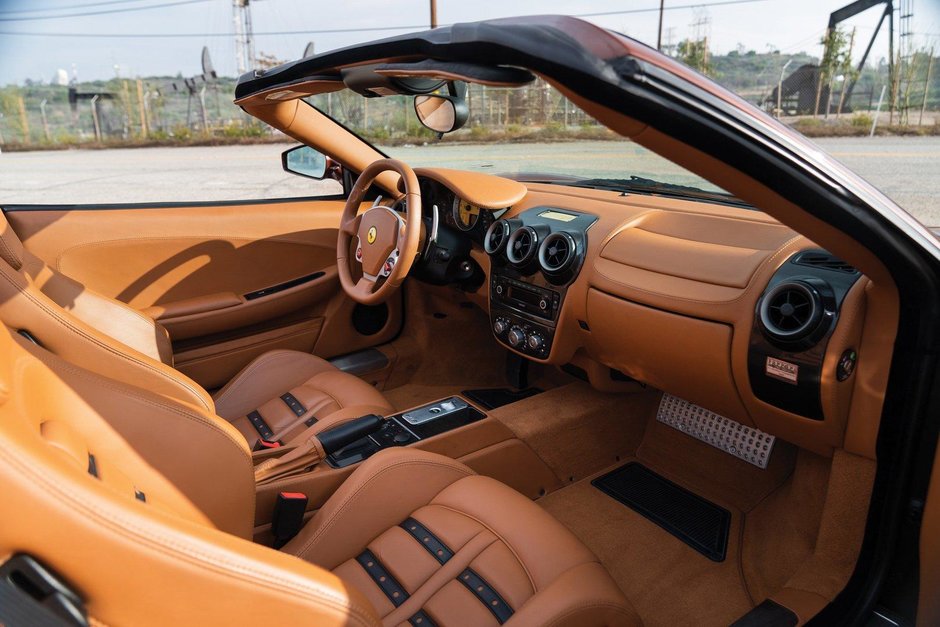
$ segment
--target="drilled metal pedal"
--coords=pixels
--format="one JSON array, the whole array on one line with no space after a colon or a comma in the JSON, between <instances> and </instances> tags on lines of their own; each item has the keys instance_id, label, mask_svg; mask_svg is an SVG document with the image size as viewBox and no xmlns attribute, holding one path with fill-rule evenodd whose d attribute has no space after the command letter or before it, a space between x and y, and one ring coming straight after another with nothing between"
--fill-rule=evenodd
<instances>
[{"instance_id":1,"label":"drilled metal pedal","mask_svg":"<svg viewBox=\"0 0 940 627\"><path fill-rule=\"evenodd\" d=\"M763 469L767 467L776 437L756 429L749 427L677 397L664 393L657 412L657 420L681 431L688 435Z\"/></svg>"}]
</instances>

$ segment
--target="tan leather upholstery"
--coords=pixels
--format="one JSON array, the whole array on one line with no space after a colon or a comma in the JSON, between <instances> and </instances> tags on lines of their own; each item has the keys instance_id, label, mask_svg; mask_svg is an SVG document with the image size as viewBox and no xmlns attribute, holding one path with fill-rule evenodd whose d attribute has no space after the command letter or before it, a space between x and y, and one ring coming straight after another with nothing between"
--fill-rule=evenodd
<instances>
[{"instance_id":1,"label":"tan leather upholstery","mask_svg":"<svg viewBox=\"0 0 940 627\"><path fill-rule=\"evenodd\" d=\"M441 624L496 624L495 616L459 578L469 568L513 610L508 625L637 625L637 617L597 559L554 519L528 499L448 458L419 451L397 450L378 455L358 469L291 545L305 560L249 542L224 531L207 509L218 496L237 505L242 497L228 486L252 480L246 449L229 427L152 395L112 383L75 367L26 342L18 343L5 328L0 329L0 512L0 563L16 552L29 553L61 576L81 596L93 624L165 625L169 624L400 625L419 609ZM216 486L216 495L186 489L157 470L205 456L185 450L155 456L164 429L154 429L155 448L139 456L122 437L127 431L165 418L157 414L173 411L221 455L229 477L205 479ZM348 560L368 546L400 579L410 597L392 612L365 571L357 571ZM396 524L411 515L444 541L454 555L441 566L412 535ZM251 523L252 510L246 506L236 527ZM108 423L114 413L128 416L117 428Z\"/></svg>"},{"instance_id":2,"label":"tan leather upholstery","mask_svg":"<svg viewBox=\"0 0 940 627\"><path fill-rule=\"evenodd\" d=\"M209 517L195 503L130 448L120 434L102 419L94 394L111 392L99 381L85 385L74 379L68 381L14 342L5 328L0 330L0 494L0 562L16 552L27 552L54 570L81 594L94 624L114 625L250 624L307 625L379 625L378 617L363 596L338 578L313 565L215 529ZM112 397L113 408L133 412L145 405L122 393ZM226 484L251 476L250 464L231 464ZM90 455L94 456L97 478L88 472ZM250 524L250 508L241 515ZM217 486L220 495L230 492Z\"/></svg>"},{"instance_id":3,"label":"tan leather upholstery","mask_svg":"<svg viewBox=\"0 0 940 627\"><path fill-rule=\"evenodd\" d=\"M603 566L569 531L537 505L499 482L478 475L459 462L423 451L390 448L364 462L284 549L328 569L363 592L377 609L385 625L404 625L419 612L423 612L436 624L498 625L493 610L470 588L465 578L468 569L494 590L511 614L505 625L639 625L639 619ZM396 598L384 592L370 572L371 557L376 559L371 568L384 569L402 587Z\"/></svg>"},{"instance_id":4,"label":"tan leather upholstery","mask_svg":"<svg viewBox=\"0 0 940 627\"><path fill-rule=\"evenodd\" d=\"M256 409L274 432L277 439L289 440L307 428L305 422L311 418L317 418L319 431L338 423L330 418L346 419L370 414L389 415L395 412L379 391L361 379L344 373L325 361L313 355L289 350L279 350L268 352L254 360L215 395L216 412L233 423L251 443L258 439L258 433L245 415ZM292 394L308 411L301 416L297 416L274 390Z\"/></svg>"},{"instance_id":5,"label":"tan leather upholstery","mask_svg":"<svg viewBox=\"0 0 940 627\"><path fill-rule=\"evenodd\" d=\"M17 330L25 330L47 349L71 362L110 378L135 385L213 411L212 398L197 384L162 361L160 357L167 352L161 345L168 342L165 331L150 320L119 303L100 297L56 272L25 250L4 219L0 218L0 240L4 254L0 269L0 321Z\"/></svg>"},{"instance_id":6,"label":"tan leather upholstery","mask_svg":"<svg viewBox=\"0 0 940 627\"><path fill-rule=\"evenodd\" d=\"M25 249L0 213L0 321L15 329L26 331L43 347L68 361L104 376L179 400L233 421L250 444L260 436L244 416L257 408L281 439L289 434L282 427L302 422L311 416L325 418L342 408L362 408L362 413L391 414L392 408L374 388L356 377L343 373L323 360L306 353L282 350L265 353L243 369L219 394L219 407L202 387L172 367L172 349L167 331L150 317L120 302L100 295L48 266ZM300 422L280 397L291 390L310 412ZM337 422L324 421L319 430ZM265 373L266 365L271 365L272 373Z\"/></svg>"},{"instance_id":7,"label":"tan leather upholstery","mask_svg":"<svg viewBox=\"0 0 940 627\"><path fill-rule=\"evenodd\" d=\"M46 399L56 406L45 411L46 415L55 416L65 412L73 400L77 411L84 409L99 416L153 468L165 477L204 514L215 527L244 538L250 538L253 530L252 518L246 518L246 512L253 512L255 505L255 487L251 455L245 440L230 423L197 407L176 402L159 395L109 379L77 367L16 335L16 342L38 360L70 391L67 397L56 391L56 399ZM33 402L43 402L41 388L31 385L23 392ZM94 454L97 441L84 447Z\"/></svg>"}]
</instances>

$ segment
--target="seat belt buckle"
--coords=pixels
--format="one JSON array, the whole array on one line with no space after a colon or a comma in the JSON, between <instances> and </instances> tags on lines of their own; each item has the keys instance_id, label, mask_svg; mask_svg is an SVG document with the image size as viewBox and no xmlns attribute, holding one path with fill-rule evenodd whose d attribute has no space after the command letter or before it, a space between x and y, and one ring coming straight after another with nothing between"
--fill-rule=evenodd
<instances>
[{"instance_id":1,"label":"seat belt buckle","mask_svg":"<svg viewBox=\"0 0 940 627\"><path fill-rule=\"evenodd\" d=\"M254 452L273 449L279 448L283 446L283 443L280 441L271 441L259 438L252 450Z\"/></svg>"},{"instance_id":2,"label":"seat belt buckle","mask_svg":"<svg viewBox=\"0 0 940 627\"><path fill-rule=\"evenodd\" d=\"M271 529L274 539L274 548L279 549L299 533L303 526L308 498L303 492L280 492L277 497L272 518Z\"/></svg>"}]
</instances>

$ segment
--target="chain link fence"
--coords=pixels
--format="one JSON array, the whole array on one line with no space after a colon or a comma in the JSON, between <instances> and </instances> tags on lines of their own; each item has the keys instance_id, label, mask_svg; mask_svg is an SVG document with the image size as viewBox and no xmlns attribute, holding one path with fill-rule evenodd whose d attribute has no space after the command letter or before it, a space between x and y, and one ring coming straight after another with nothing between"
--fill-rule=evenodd
<instances>
[{"instance_id":1,"label":"chain link fence","mask_svg":"<svg viewBox=\"0 0 940 627\"><path fill-rule=\"evenodd\" d=\"M43 146L95 144L131 144L142 141L190 142L203 139L274 139L272 131L245 114L231 102L235 81L224 77L210 83L168 77L139 80L122 79L65 86L34 84L0 89L0 145L22 144ZM781 118L855 119L868 124L884 87L883 113L890 118L891 86L887 64L869 65L857 76L821 76L817 59L809 55L737 51L709 58L704 73L752 103ZM612 135L546 82L538 80L523 88L496 88L470 84L468 95L470 119L460 134L465 139L491 139L502 132L507 140L529 135L548 140L593 137L602 139ZM435 136L417 122L411 98L395 97L368 99L347 90L308 98L309 102L371 140L379 142L429 141ZM940 79L932 57L919 60L924 70L906 82L907 122L933 124L940 102Z\"/></svg>"}]
</instances>

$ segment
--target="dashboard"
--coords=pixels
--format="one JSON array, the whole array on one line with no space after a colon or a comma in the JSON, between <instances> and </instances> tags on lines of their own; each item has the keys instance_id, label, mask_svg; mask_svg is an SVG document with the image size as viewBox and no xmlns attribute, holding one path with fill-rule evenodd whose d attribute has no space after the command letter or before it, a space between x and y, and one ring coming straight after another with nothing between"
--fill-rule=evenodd
<instances>
[{"instance_id":1,"label":"dashboard","mask_svg":"<svg viewBox=\"0 0 940 627\"><path fill-rule=\"evenodd\" d=\"M479 286L463 286L482 295L496 342L531 360L581 370L595 388L612 390L635 384L652 386L727 417L823 453L841 444L853 396L855 373L863 348L867 277L844 261L761 211L653 195L623 195L613 192L538 183L525 184L479 173L466 180L428 169L419 173L425 215L436 205L440 221L463 242L460 254L479 263Z\"/></svg>"}]
</instances>

